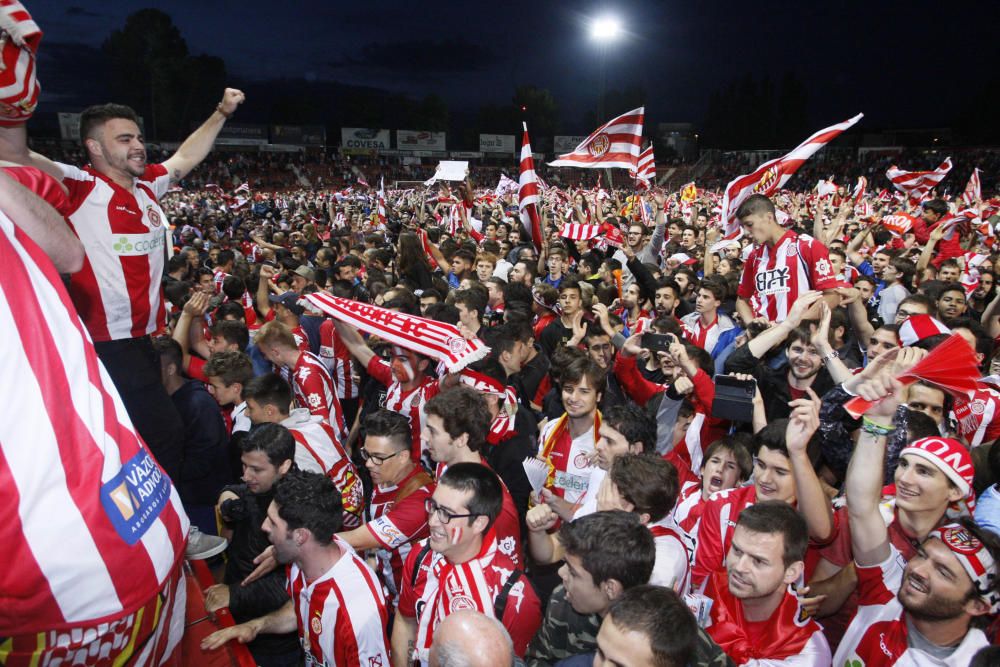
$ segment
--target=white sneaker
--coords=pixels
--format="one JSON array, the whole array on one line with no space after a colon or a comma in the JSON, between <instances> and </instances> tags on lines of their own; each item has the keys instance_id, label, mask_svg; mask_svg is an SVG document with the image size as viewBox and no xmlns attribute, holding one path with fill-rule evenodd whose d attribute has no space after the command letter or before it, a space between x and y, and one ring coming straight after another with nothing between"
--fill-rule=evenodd
<instances>
[{"instance_id":1,"label":"white sneaker","mask_svg":"<svg viewBox=\"0 0 1000 667\"><path fill-rule=\"evenodd\" d=\"M189 534L185 557L190 560L204 560L222 553L228 547L228 541L224 537L209 535L201 532L199 528L193 525L189 528Z\"/></svg>"}]
</instances>

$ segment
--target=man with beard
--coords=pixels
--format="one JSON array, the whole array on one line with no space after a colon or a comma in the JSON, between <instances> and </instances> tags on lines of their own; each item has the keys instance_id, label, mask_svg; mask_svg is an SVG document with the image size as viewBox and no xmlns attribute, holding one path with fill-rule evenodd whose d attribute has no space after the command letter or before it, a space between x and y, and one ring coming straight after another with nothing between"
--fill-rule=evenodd
<instances>
[{"instance_id":1,"label":"man with beard","mask_svg":"<svg viewBox=\"0 0 1000 667\"><path fill-rule=\"evenodd\" d=\"M769 422L790 415L789 401L804 397L808 389L812 389L817 395L822 396L835 385L823 364L836 360L836 352L832 351L825 357L821 357L814 342L814 334L806 327L800 327L804 315L822 296L821 292L813 291L802 294L791 308L786 319L768 329L734 351L725 362L726 374L748 373L753 375L764 398L765 412ZM775 369L764 363L764 356L784 340L787 362Z\"/></svg>"},{"instance_id":2,"label":"man with beard","mask_svg":"<svg viewBox=\"0 0 1000 667\"><path fill-rule=\"evenodd\" d=\"M335 535L341 527L340 495L331 481L323 475L292 470L276 484L274 497L267 511L263 526L279 563L290 564L286 591L291 599L277 611L211 634L202 641L202 650L214 650L234 638L241 643L252 641L261 633L287 633L297 629L305 654L307 665L389 664L389 645L386 629L388 614L382 592L374 573L349 545Z\"/></svg>"},{"instance_id":3,"label":"man with beard","mask_svg":"<svg viewBox=\"0 0 1000 667\"><path fill-rule=\"evenodd\" d=\"M63 215L83 244L86 254L84 267L70 276L69 293L95 345L97 353L121 395L132 422L167 473L177 479L183 454L183 423L160 382L158 357L153 349L151 335L164 327L166 314L161 287L170 227L158 200L207 156L219 131L244 100L242 91L227 88L222 99L208 119L180 145L175 154L161 164L148 164L145 141L134 109L116 103L89 107L80 116L80 135L89 165L83 168L53 162L24 148L24 154L2 156L14 162L32 164L61 180L67 189L70 203Z\"/></svg>"},{"instance_id":4,"label":"man with beard","mask_svg":"<svg viewBox=\"0 0 1000 667\"><path fill-rule=\"evenodd\" d=\"M808 541L806 522L790 505L774 499L756 504L740 512L724 568L711 573L703 593L703 601L711 600L706 631L737 664L777 664L797 666L826 667L831 664L831 652L821 626L812 619L801 620L799 601L789 587L802 577Z\"/></svg>"},{"instance_id":5,"label":"man with beard","mask_svg":"<svg viewBox=\"0 0 1000 667\"><path fill-rule=\"evenodd\" d=\"M964 518L960 523L945 523L930 530L907 562L900 553L879 509L882 485L881 465L885 450L887 413L895 403L894 399L886 409L878 404L879 399L898 392L899 382L889 377L877 377L858 387L858 395L876 402L868 413L846 476L847 511L850 518L851 543L858 579L859 609L837 651L835 664L878 664L967 665L974 654L989 643L982 631L972 627L973 622L997 613L1000 606L996 561L1000 556L998 539ZM933 437L918 440L903 450L904 458L909 456L908 502L915 503L931 495L930 489L919 491L943 475L955 498L968 489L972 465L967 453L962 461L962 446L954 440Z\"/></svg>"},{"instance_id":6,"label":"man with beard","mask_svg":"<svg viewBox=\"0 0 1000 667\"><path fill-rule=\"evenodd\" d=\"M261 527L274 494L274 486L293 466L295 442L288 430L277 424L262 424L241 442L243 473L243 483L225 488L218 498L218 511L224 525L222 532L230 541L227 553L228 558L222 583L209 587L205 594L205 609L209 614L227 606L238 624L279 609L287 603L284 571L273 572L252 582L244 581L254 568L254 559L270 544ZM301 652L296 635L290 632L256 638L248 646L257 664L267 667L301 661Z\"/></svg>"}]
</instances>

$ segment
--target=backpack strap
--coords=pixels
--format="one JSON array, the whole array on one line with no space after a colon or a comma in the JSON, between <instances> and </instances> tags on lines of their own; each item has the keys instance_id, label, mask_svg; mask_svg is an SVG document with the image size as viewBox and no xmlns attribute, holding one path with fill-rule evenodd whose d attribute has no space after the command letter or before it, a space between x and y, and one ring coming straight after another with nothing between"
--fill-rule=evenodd
<instances>
[{"instance_id":1,"label":"backpack strap","mask_svg":"<svg viewBox=\"0 0 1000 667\"><path fill-rule=\"evenodd\" d=\"M502 622L509 594L512 588L522 576L523 572L519 569L515 569L509 577L495 599L494 608L495 618Z\"/></svg>"},{"instance_id":2,"label":"backpack strap","mask_svg":"<svg viewBox=\"0 0 1000 667\"><path fill-rule=\"evenodd\" d=\"M421 564L431 549L429 542L426 542L418 553L417 557L411 577L411 586L415 586L418 576Z\"/></svg>"}]
</instances>

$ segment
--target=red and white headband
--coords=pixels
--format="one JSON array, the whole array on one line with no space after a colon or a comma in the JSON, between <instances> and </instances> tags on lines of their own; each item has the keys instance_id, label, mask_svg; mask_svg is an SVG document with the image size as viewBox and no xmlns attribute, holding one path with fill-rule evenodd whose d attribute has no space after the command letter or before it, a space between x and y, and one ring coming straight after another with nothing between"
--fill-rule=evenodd
<instances>
[{"instance_id":1,"label":"red and white headband","mask_svg":"<svg viewBox=\"0 0 1000 667\"><path fill-rule=\"evenodd\" d=\"M938 537L954 554L972 580L976 590L985 603L989 605L991 614L996 614L1000 609L1000 594L992 589L996 576L996 564L988 549L977 537L960 524L948 524L932 530L929 537Z\"/></svg>"}]
</instances>

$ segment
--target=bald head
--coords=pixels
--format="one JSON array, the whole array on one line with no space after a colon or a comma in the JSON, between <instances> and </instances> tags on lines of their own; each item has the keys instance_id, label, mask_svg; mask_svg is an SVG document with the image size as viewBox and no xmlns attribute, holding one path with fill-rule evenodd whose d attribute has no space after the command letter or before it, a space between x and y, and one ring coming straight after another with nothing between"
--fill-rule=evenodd
<instances>
[{"instance_id":1,"label":"bald head","mask_svg":"<svg viewBox=\"0 0 1000 667\"><path fill-rule=\"evenodd\" d=\"M429 667L492 667L513 665L514 656L512 642L508 632L500 622L475 611L463 610L451 614L444 619L435 631L429 657Z\"/></svg>"}]
</instances>

